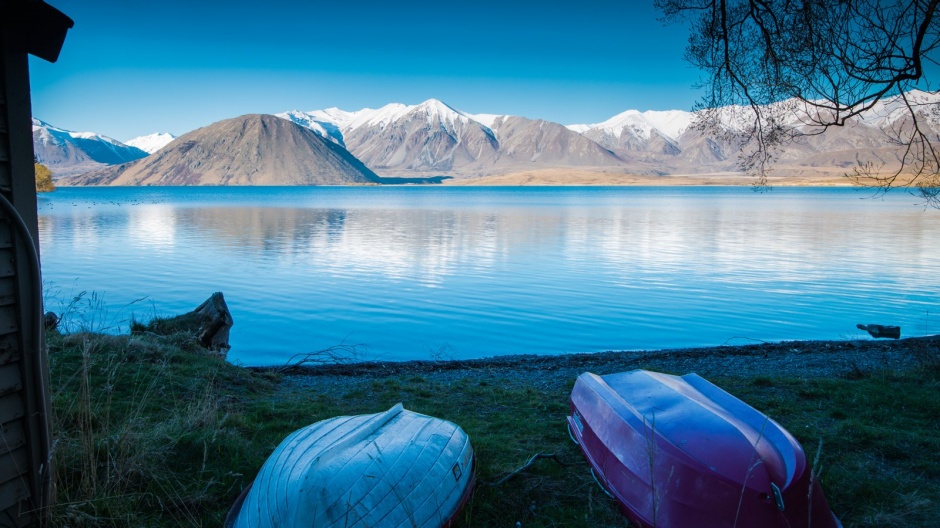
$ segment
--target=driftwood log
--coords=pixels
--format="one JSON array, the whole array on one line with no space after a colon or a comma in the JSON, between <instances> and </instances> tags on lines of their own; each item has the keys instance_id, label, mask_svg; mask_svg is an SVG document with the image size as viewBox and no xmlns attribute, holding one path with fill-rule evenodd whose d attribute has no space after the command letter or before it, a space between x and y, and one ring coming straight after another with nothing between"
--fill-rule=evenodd
<instances>
[{"instance_id":1,"label":"driftwood log","mask_svg":"<svg viewBox=\"0 0 940 528\"><path fill-rule=\"evenodd\" d=\"M230 328L233 324L233 319L221 292L216 292L194 310L185 314L165 319L156 319L147 324L143 330L161 335L183 332L191 333L202 347L217 352L224 357L231 348L228 341Z\"/></svg>"},{"instance_id":2,"label":"driftwood log","mask_svg":"<svg viewBox=\"0 0 940 528\"><path fill-rule=\"evenodd\" d=\"M900 326L889 326L874 324L856 324L857 328L868 332L873 338L883 338L900 339Z\"/></svg>"}]
</instances>

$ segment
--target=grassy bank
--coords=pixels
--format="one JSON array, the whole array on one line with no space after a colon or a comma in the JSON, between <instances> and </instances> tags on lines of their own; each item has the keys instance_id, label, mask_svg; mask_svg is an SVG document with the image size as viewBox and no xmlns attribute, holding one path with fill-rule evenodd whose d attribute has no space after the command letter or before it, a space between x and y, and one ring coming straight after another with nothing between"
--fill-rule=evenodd
<instances>
[{"instance_id":1,"label":"grassy bank","mask_svg":"<svg viewBox=\"0 0 940 528\"><path fill-rule=\"evenodd\" d=\"M312 422L337 415L380 412L401 401L408 409L455 421L469 433L478 458L478 485L464 514L463 526L626 526L613 503L597 488L578 449L570 442L564 424L572 378L553 383L550 359L534 365L495 369L478 366L378 370L363 374L351 371L336 384L309 374L300 380L283 373L242 369L196 347L187 334L115 336L79 333L70 335L49 334L55 437L55 468L58 502L53 511L53 526L219 526L230 505L285 434ZM936 513L940 500L940 410L936 399L940 385L940 355L935 341L910 344L917 360L904 370L853 369L849 375L833 378L776 377L767 373L708 378L780 422L801 441L811 461L819 453L823 485L833 510L847 527L940 526ZM499 486L488 486L527 462L535 453L556 454L558 459L542 459ZM635 367L669 371L653 359L640 361ZM741 351L739 361L749 362L748 351Z\"/></svg>"}]
</instances>

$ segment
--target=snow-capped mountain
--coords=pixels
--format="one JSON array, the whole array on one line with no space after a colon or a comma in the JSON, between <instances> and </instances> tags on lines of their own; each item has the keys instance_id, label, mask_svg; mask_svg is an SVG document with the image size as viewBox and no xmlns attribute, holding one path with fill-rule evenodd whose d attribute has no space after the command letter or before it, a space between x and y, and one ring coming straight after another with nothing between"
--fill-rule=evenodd
<instances>
[{"instance_id":1,"label":"snow-capped mountain","mask_svg":"<svg viewBox=\"0 0 940 528\"><path fill-rule=\"evenodd\" d=\"M440 172L450 171L494 155L499 148L492 131L468 115L434 98L416 105L389 104L377 109L365 109L349 112L333 108L308 112L288 112L276 115L306 127L342 145L371 168L385 172Z\"/></svg>"},{"instance_id":2,"label":"snow-capped mountain","mask_svg":"<svg viewBox=\"0 0 940 528\"><path fill-rule=\"evenodd\" d=\"M127 145L109 137L91 132L75 132L59 128L34 118L32 124L34 150L37 160L47 166L56 177L86 172L108 165L123 163L145 157L147 153L139 148Z\"/></svg>"},{"instance_id":3,"label":"snow-capped mountain","mask_svg":"<svg viewBox=\"0 0 940 528\"><path fill-rule=\"evenodd\" d=\"M517 167L618 165L620 161L615 154L557 123L512 116L466 113L433 98L416 105L391 104L378 108L347 112L333 108L309 112L288 112L276 115L306 127L343 145L372 169L387 174L438 174L479 175Z\"/></svg>"},{"instance_id":4,"label":"snow-capped mountain","mask_svg":"<svg viewBox=\"0 0 940 528\"><path fill-rule=\"evenodd\" d=\"M154 133L148 135L137 137L128 141L124 142L127 145L139 148L149 154L153 154L161 149L178 137L169 133Z\"/></svg>"},{"instance_id":5,"label":"snow-capped mountain","mask_svg":"<svg viewBox=\"0 0 940 528\"><path fill-rule=\"evenodd\" d=\"M295 110L274 115L294 122L342 144L346 135L355 130L363 128L383 129L417 110L425 116L429 124L436 120L442 123L449 123L451 130L455 122L467 123L473 117L454 109L435 98L416 105L406 105L399 103L392 103L377 109L366 108L356 111L346 111L335 108L305 112Z\"/></svg>"},{"instance_id":6,"label":"snow-capped mountain","mask_svg":"<svg viewBox=\"0 0 940 528\"><path fill-rule=\"evenodd\" d=\"M498 151L499 146L492 131L465 114L433 99L417 105L387 105L375 111L360 111L343 129L347 149L373 169L390 173L412 172L419 173L435 173L452 172L479 161L494 157Z\"/></svg>"}]
</instances>

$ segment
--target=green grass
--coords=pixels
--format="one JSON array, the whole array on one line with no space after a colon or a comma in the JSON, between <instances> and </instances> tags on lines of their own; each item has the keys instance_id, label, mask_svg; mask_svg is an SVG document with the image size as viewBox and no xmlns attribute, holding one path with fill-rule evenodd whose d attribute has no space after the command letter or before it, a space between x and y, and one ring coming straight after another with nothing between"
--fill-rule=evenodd
<instances>
[{"instance_id":1,"label":"green grass","mask_svg":"<svg viewBox=\"0 0 940 528\"><path fill-rule=\"evenodd\" d=\"M940 455L940 369L935 365L898 373L881 372L850 380L838 379L811 380L777 379L768 387L750 380L720 379L714 381L727 390L773 417L799 439L811 461L821 440L822 481L830 504L846 526L874 527L889 526L940 527Z\"/></svg>"},{"instance_id":2,"label":"green grass","mask_svg":"<svg viewBox=\"0 0 940 528\"><path fill-rule=\"evenodd\" d=\"M340 392L320 391L315 379L309 388L288 392L278 388L280 375L238 368L195 346L187 334L114 336L80 333L48 336L51 369L55 440L54 457L58 502L52 512L52 526L219 526L232 502L284 436L301 427L331 416L380 412L401 401L410 410L455 421L469 434L478 460L478 485L460 522L466 526L570 527L626 526L615 505L597 488L577 447L570 440L564 426L570 385L562 390L526 387L495 377L481 377L470 371L456 381L440 382L432 375L394 375L385 377L351 378ZM925 356L923 366L907 372L864 374L848 379L801 380L767 376L710 380L777 420L800 440L812 461L821 439L822 483L832 508L849 527L936 526L940 491L940 372L935 356ZM498 487L488 485L523 465L536 453L554 453L566 466L545 458Z\"/></svg>"},{"instance_id":3,"label":"green grass","mask_svg":"<svg viewBox=\"0 0 940 528\"><path fill-rule=\"evenodd\" d=\"M245 372L194 346L188 336L111 336L81 333L68 336L48 336L52 385L55 479L58 503L53 512L53 526L209 526L217 524L217 512L243 482L236 469L259 464L265 456L237 430L239 406L270 394L273 386L269 378Z\"/></svg>"}]
</instances>

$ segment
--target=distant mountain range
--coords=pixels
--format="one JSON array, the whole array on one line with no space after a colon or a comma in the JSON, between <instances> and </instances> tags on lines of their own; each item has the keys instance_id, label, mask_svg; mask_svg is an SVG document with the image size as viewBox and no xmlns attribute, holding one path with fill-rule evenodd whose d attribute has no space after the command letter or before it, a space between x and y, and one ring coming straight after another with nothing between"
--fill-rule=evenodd
<instances>
[{"instance_id":1,"label":"distant mountain range","mask_svg":"<svg viewBox=\"0 0 940 528\"><path fill-rule=\"evenodd\" d=\"M58 178L69 177L65 184L308 184L331 182L361 183L376 180L377 176L422 177L445 174L458 179L545 169L602 170L645 175L694 174L736 172L740 145L694 126L696 113L676 110L639 112L631 109L600 123L567 125L517 116L465 113L433 98L417 105L394 104L351 112L333 108L308 112L292 111L270 116L246 116L220 122L176 138L168 134L153 134L122 143L98 134L67 132L34 120L34 141L40 161L48 164ZM820 135L806 136L780 150L779 163L795 172L849 168L861 159L896 165L898 157L897 132L909 124L902 102L896 97L883 100L864 117ZM937 135L940 93L910 92L905 95L919 107L922 123ZM727 127L734 127L733 108L722 109ZM257 152L255 158L231 150L236 142L241 150ZM798 129L805 126L796 116L787 125ZM132 163L113 169L106 165ZM277 152L277 163L268 156Z\"/></svg>"}]
</instances>

